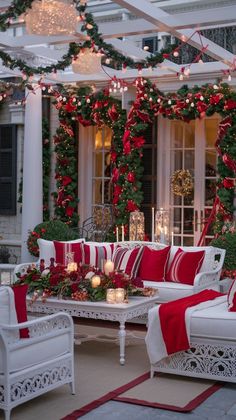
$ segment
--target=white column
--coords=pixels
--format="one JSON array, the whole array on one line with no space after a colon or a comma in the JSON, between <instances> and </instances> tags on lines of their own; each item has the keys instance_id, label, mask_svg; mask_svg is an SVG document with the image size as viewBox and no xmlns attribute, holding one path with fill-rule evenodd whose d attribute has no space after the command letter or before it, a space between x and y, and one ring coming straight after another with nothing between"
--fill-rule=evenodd
<instances>
[{"instance_id":1,"label":"white column","mask_svg":"<svg viewBox=\"0 0 236 420\"><path fill-rule=\"evenodd\" d=\"M29 230L33 230L36 225L42 222L43 218L43 199L42 176L42 93L40 88L36 88L35 93L26 91L27 99L25 113L24 149L23 158L23 185L22 218L22 243L21 262L29 262L34 259L27 249L27 242Z\"/></svg>"}]
</instances>

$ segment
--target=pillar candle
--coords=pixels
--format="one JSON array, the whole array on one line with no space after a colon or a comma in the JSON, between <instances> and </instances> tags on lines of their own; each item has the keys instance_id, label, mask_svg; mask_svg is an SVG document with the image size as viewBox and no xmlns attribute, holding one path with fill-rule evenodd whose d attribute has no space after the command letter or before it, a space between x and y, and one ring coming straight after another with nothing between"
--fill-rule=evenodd
<instances>
[{"instance_id":1,"label":"pillar candle","mask_svg":"<svg viewBox=\"0 0 236 420\"><path fill-rule=\"evenodd\" d=\"M92 288L96 288L96 287L100 286L101 282L101 280L100 276L96 275L95 275L91 278L91 282Z\"/></svg>"},{"instance_id":2,"label":"pillar candle","mask_svg":"<svg viewBox=\"0 0 236 420\"><path fill-rule=\"evenodd\" d=\"M122 236L122 243L124 240L124 225L121 226Z\"/></svg>"},{"instance_id":3,"label":"pillar candle","mask_svg":"<svg viewBox=\"0 0 236 420\"><path fill-rule=\"evenodd\" d=\"M110 261L112 260L107 260L104 265L104 274L107 276L109 276L110 273L114 271L114 262Z\"/></svg>"},{"instance_id":4,"label":"pillar candle","mask_svg":"<svg viewBox=\"0 0 236 420\"><path fill-rule=\"evenodd\" d=\"M119 239L119 229L117 225L116 227L116 240L118 243Z\"/></svg>"},{"instance_id":5,"label":"pillar candle","mask_svg":"<svg viewBox=\"0 0 236 420\"><path fill-rule=\"evenodd\" d=\"M152 227L151 239L153 243L154 241L154 228L155 222L154 211L154 207L152 207L152 222L151 229Z\"/></svg>"}]
</instances>

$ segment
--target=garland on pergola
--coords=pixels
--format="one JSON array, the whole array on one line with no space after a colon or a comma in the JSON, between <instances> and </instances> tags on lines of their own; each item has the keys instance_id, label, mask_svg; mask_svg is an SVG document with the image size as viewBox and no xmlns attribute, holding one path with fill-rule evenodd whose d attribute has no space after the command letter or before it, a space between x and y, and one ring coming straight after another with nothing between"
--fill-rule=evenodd
<instances>
[{"instance_id":1,"label":"garland on pergola","mask_svg":"<svg viewBox=\"0 0 236 420\"><path fill-rule=\"evenodd\" d=\"M82 42L77 43L73 42L69 43L69 45L67 53L63 55L62 59L57 62L47 66L38 66L36 67L28 65L24 60L11 57L11 55L5 52L0 50L0 57L4 65L12 70L17 68L21 70L23 75L26 79L36 74L42 76L46 73L61 71L70 66L73 60L77 58L80 52L87 48L89 48L98 53L108 57L106 61L106 65L119 69L128 67L140 70L143 68L151 68L161 63L173 53L177 49L177 44L171 45L166 48L161 49L161 51L150 55L145 60L135 61L130 57L128 57L117 51L112 45L105 42L102 37L91 13L86 13L86 3L78 0L72 0L76 9L79 13L80 19L83 23L80 31L84 34L86 39ZM13 0L8 9L0 15L0 31L5 31L9 26L12 20L27 12L35 0Z\"/></svg>"}]
</instances>

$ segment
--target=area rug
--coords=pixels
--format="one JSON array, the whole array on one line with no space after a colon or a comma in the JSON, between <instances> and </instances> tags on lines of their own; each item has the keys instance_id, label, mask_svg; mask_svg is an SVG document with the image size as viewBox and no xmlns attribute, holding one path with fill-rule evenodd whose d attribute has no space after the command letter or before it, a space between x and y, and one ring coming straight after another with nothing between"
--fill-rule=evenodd
<instances>
[{"instance_id":1,"label":"area rug","mask_svg":"<svg viewBox=\"0 0 236 420\"><path fill-rule=\"evenodd\" d=\"M139 405L141 399L138 393L133 399L133 396L125 393L130 389L130 393L138 385L146 385L149 381L149 371L150 367L144 340L145 333L144 329L134 325L128 328L139 338L128 339L128 343L126 347L126 364L122 367L119 362L119 345L112 339L116 337L118 330L111 328L104 328L88 325L80 325L76 326L83 340L88 334L90 337L99 333L102 341L88 341L76 346L75 347L75 365L76 395L71 395L68 385L64 386L32 400L12 410L11 420L31 420L34 418L52 420L75 420L82 416L93 409L110 400L120 398L128 398L133 404L135 399ZM3 412L0 412L0 420L4 419ZM179 401L170 403L177 406ZM197 396L194 393L194 397L189 397L191 400ZM200 388L200 395L204 390ZM163 404L167 404L165 400Z\"/></svg>"}]
</instances>

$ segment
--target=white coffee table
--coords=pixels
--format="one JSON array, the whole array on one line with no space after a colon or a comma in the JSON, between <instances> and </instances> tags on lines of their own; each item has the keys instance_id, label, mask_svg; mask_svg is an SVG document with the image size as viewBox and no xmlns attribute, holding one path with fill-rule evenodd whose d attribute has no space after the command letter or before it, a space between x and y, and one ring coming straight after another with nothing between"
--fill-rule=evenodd
<instances>
[{"instance_id":1,"label":"white coffee table","mask_svg":"<svg viewBox=\"0 0 236 420\"><path fill-rule=\"evenodd\" d=\"M91 318L100 320L117 321L120 325L118 334L120 351L120 364L125 365L125 339L126 335L125 324L128 320L147 314L148 310L152 308L158 300L158 295L150 297L129 297L129 303L115 304L109 304L104 301L97 302L65 300L51 297L45 302L38 300L32 303L30 297L27 297L27 311L35 313L50 314L62 311L69 313L72 317Z\"/></svg>"}]
</instances>

